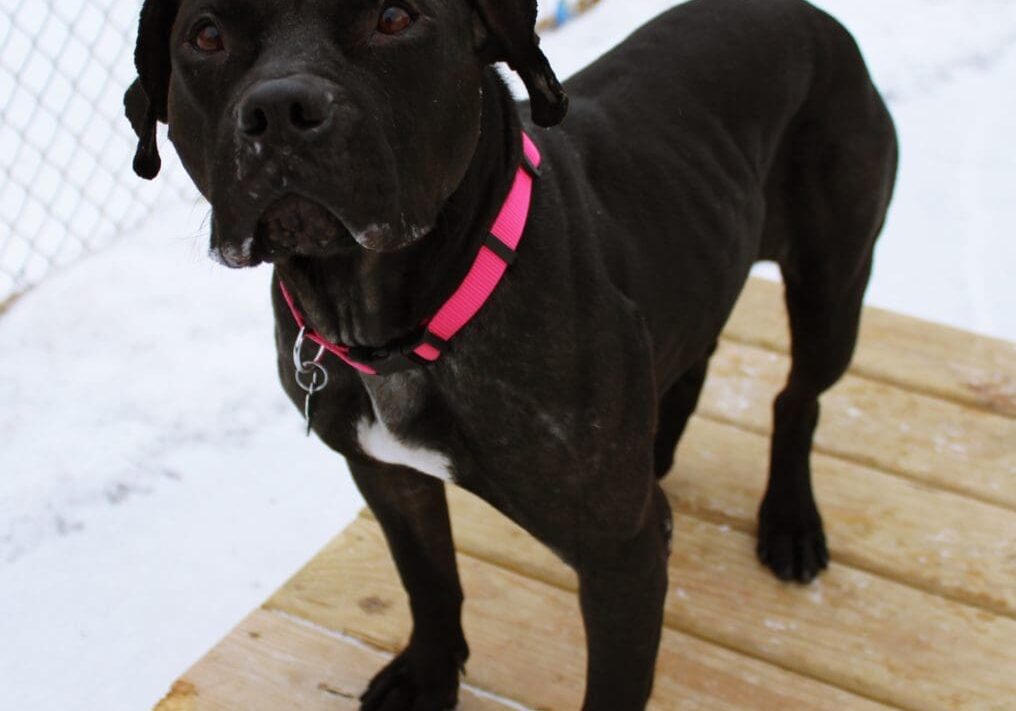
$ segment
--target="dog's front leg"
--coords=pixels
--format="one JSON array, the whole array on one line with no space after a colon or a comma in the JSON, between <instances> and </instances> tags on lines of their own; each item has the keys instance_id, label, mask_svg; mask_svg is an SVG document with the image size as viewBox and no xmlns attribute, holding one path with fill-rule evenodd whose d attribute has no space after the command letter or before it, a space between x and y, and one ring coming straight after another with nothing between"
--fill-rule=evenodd
<instances>
[{"instance_id":1,"label":"dog's front leg","mask_svg":"<svg viewBox=\"0 0 1016 711\"><path fill-rule=\"evenodd\" d=\"M362 698L362 710L409 711L444 711L456 706L460 672L469 653L461 626L462 595L456 564L446 498L442 482L402 467L350 461L350 468L355 481L382 528L409 598L414 626L408 647L374 678Z\"/></svg>"},{"instance_id":2,"label":"dog's front leg","mask_svg":"<svg viewBox=\"0 0 1016 711\"><path fill-rule=\"evenodd\" d=\"M667 587L667 565L672 527L670 508L662 491L654 484L653 497L641 526L633 537L607 541L589 539L579 543L581 554L575 565L580 581L580 600L588 647L587 684L583 711L642 711L650 698L663 618L663 608Z\"/></svg>"}]
</instances>

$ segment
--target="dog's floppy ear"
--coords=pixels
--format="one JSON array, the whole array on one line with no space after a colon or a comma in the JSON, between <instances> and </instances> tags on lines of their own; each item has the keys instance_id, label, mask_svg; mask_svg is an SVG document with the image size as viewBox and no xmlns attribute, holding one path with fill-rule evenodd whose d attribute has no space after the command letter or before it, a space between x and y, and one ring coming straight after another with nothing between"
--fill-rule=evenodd
<instances>
[{"instance_id":1,"label":"dog's floppy ear","mask_svg":"<svg viewBox=\"0 0 1016 711\"><path fill-rule=\"evenodd\" d=\"M485 48L491 61L505 61L519 74L526 86L530 97L532 118L536 124L546 127L557 125L564 119L568 109L568 98L539 46L539 38L536 34L537 0L471 0L488 32L489 46Z\"/></svg>"},{"instance_id":2,"label":"dog's floppy ear","mask_svg":"<svg viewBox=\"0 0 1016 711\"><path fill-rule=\"evenodd\" d=\"M167 121L168 109L168 91L171 68L169 36L179 5L179 0L146 0L141 10L135 58L138 78L128 89L124 97L125 112L139 140L133 164L134 170L140 177L151 180L157 176L162 165L157 145L157 121Z\"/></svg>"},{"instance_id":3,"label":"dog's floppy ear","mask_svg":"<svg viewBox=\"0 0 1016 711\"><path fill-rule=\"evenodd\" d=\"M144 179L153 180L161 170L161 160L157 145L157 116L139 78L132 83L124 95L124 105L126 115L139 140L133 163L134 172Z\"/></svg>"}]
</instances>

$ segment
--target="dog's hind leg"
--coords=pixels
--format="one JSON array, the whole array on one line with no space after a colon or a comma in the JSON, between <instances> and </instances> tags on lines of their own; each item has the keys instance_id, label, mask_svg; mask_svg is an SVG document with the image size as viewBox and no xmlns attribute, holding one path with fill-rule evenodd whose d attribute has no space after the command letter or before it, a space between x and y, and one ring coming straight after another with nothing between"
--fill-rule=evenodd
<instances>
[{"instance_id":1,"label":"dog's hind leg","mask_svg":"<svg viewBox=\"0 0 1016 711\"><path fill-rule=\"evenodd\" d=\"M815 18L827 30L822 36L829 59L826 76L821 77L786 136L782 154L769 181L766 243L783 245L776 254L784 278L791 333L791 371L785 388L775 400L769 483L759 511L758 557L782 579L809 582L827 565L828 555L821 519L811 488L810 458L813 436L819 417L819 396L839 380L851 361L857 337L863 295L870 274L874 244L884 222L894 184L897 161L896 135L890 116L872 84L856 44L843 27L821 12Z\"/></svg>"},{"instance_id":2,"label":"dog's hind leg","mask_svg":"<svg viewBox=\"0 0 1016 711\"><path fill-rule=\"evenodd\" d=\"M409 598L413 622L413 630L408 647L375 677L362 697L362 711L443 711L456 707L459 677L469 653L461 626L462 594L457 570L445 492L441 481L402 467L350 461L350 469L359 488L383 530Z\"/></svg>"},{"instance_id":3,"label":"dog's hind leg","mask_svg":"<svg viewBox=\"0 0 1016 711\"><path fill-rule=\"evenodd\" d=\"M657 428L654 443L654 468L657 478L663 478L671 469L674 462L676 448L697 405L706 376L709 360L716 347L715 342L704 357L687 370L661 397L658 404Z\"/></svg>"},{"instance_id":4,"label":"dog's hind leg","mask_svg":"<svg viewBox=\"0 0 1016 711\"><path fill-rule=\"evenodd\" d=\"M870 258L866 258L849 282L833 285L785 270L786 296L792 331L792 366L787 385L775 401L769 482L759 511L758 556L780 579L810 582L829 562L822 522L812 491L810 461L813 434L819 418L819 395L834 384L848 368L856 340L862 297L870 266Z\"/></svg>"}]
</instances>

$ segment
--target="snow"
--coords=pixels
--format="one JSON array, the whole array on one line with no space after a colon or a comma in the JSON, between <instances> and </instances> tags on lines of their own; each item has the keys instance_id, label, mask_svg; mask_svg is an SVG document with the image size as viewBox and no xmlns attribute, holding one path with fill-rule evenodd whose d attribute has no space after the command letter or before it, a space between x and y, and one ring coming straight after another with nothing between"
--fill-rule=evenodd
<instances>
[{"instance_id":1,"label":"snow","mask_svg":"<svg viewBox=\"0 0 1016 711\"><path fill-rule=\"evenodd\" d=\"M168 683L346 524L361 506L341 460L318 443L304 441L300 416L277 387L266 272L227 273L204 257L204 238L180 239L195 212L186 208L165 212L140 233L46 282L27 296L0 321L0 372L13 375L0 380L0 432L5 445L0 457L0 639L0 673L21 709L145 709L165 691Z\"/></svg>"},{"instance_id":2,"label":"snow","mask_svg":"<svg viewBox=\"0 0 1016 711\"><path fill-rule=\"evenodd\" d=\"M207 259L206 208L194 200L161 210L107 249L49 277L0 316L0 611L0 672L6 707L27 711L63 708L110 711L149 708L181 672L281 583L353 517L362 504L340 459L315 440L304 441L299 413L283 396L276 379L267 271L228 272ZM1016 4L1008 0L827 0L821 3L855 31L902 132L902 159L899 192L879 248L870 303L1016 340L1012 271L1016 259L1012 113L1016 105ZM672 1L667 0L604 0L599 7L546 37L543 45L562 77L581 67ZM10 151L10 134L0 134L0 154ZM167 159L167 176L179 176Z\"/></svg>"}]
</instances>

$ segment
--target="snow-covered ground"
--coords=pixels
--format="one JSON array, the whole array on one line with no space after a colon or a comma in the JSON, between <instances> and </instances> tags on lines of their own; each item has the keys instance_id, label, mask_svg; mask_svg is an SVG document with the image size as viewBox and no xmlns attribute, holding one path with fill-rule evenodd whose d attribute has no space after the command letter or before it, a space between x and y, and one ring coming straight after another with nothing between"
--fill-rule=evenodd
<instances>
[{"instance_id":1,"label":"snow-covered ground","mask_svg":"<svg viewBox=\"0 0 1016 711\"><path fill-rule=\"evenodd\" d=\"M316 441L304 441L299 418L276 384L266 270L229 273L205 259L205 207L196 201L161 211L112 247L47 279L0 317L0 673L5 708L27 711L67 708L102 711L147 709L180 673L344 525L361 505L341 461ZM1016 97L1016 1L1001 0L827 0L820 2L855 31L902 133L902 165L897 200L881 243L869 301L901 311L1016 340L1016 246L1012 233L1016 220L1016 137L1012 131ZM576 70L672 1L668 0L604 0L598 8L546 37L544 47L562 76Z\"/></svg>"}]
</instances>

